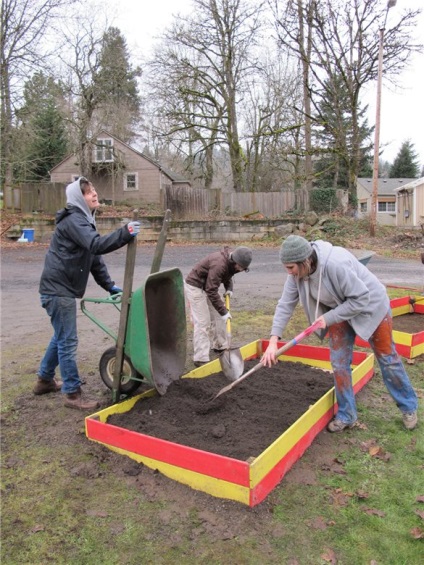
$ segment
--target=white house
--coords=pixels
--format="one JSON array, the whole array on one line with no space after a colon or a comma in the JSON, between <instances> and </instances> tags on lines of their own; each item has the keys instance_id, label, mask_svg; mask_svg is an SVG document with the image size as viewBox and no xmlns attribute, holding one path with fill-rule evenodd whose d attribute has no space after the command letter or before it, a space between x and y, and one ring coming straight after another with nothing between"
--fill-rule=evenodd
<instances>
[{"instance_id":1,"label":"white house","mask_svg":"<svg viewBox=\"0 0 424 565\"><path fill-rule=\"evenodd\" d=\"M416 180L409 178L378 178L377 201L377 221L379 224L392 225L396 225L397 221L397 217L396 206L397 200L395 191ZM373 186L373 178L357 178L358 217L363 218L371 214L371 210Z\"/></svg>"},{"instance_id":2,"label":"white house","mask_svg":"<svg viewBox=\"0 0 424 565\"><path fill-rule=\"evenodd\" d=\"M415 227L424 226L424 177L422 177L406 184L401 187L395 189L396 199L396 226Z\"/></svg>"}]
</instances>

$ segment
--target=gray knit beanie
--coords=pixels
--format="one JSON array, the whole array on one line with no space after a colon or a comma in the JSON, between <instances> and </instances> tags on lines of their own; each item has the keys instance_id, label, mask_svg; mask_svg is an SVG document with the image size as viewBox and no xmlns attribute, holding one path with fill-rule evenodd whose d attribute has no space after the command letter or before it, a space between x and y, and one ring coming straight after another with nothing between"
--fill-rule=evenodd
<instances>
[{"instance_id":1,"label":"gray knit beanie","mask_svg":"<svg viewBox=\"0 0 424 565\"><path fill-rule=\"evenodd\" d=\"M247 270L252 260L252 251L249 247L240 246L235 249L231 254L231 259L243 268Z\"/></svg>"},{"instance_id":2,"label":"gray knit beanie","mask_svg":"<svg viewBox=\"0 0 424 565\"><path fill-rule=\"evenodd\" d=\"M300 263L309 258L313 250L311 244L304 238L300 236L294 235L289 235L286 239L282 244L280 250L280 259L282 263Z\"/></svg>"}]
</instances>

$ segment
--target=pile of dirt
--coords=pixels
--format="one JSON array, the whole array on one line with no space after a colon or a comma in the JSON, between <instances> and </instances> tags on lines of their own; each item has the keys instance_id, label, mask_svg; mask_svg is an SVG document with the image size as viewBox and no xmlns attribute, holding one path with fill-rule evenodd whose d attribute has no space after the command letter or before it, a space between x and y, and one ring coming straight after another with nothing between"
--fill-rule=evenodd
<instances>
[{"instance_id":1,"label":"pile of dirt","mask_svg":"<svg viewBox=\"0 0 424 565\"><path fill-rule=\"evenodd\" d=\"M202 378L184 378L172 383L165 395L142 399L127 413L111 415L108 420L110 424L169 441L240 460L246 460L259 455L333 386L332 373L299 363L280 362L273 367L260 369L227 392L214 399L219 390L230 383L221 373ZM257 364L256 360L245 362L245 372Z\"/></svg>"},{"instance_id":2,"label":"pile of dirt","mask_svg":"<svg viewBox=\"0 0 424 565\"><path fill-rule=\"evenodd\" d=\"M424 318L423 314L413 313L393 317L393 329L397 331L414 334L424 331ZM424 296L423 299L424 302Z\"/></svg>"}]
</instances>

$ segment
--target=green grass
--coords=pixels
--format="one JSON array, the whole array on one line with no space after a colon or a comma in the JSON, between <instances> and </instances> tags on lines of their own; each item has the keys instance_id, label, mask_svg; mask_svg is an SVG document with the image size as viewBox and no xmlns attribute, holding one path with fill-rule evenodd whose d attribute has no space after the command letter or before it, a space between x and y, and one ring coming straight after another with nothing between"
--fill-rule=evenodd
<instances>
[{"instance_id":1,"label":"green grass","mask_svg":"<svg viewBox=\"0 0 424 565\"><path fill-rule=\"evenodd\" d=\"M416 512L424 509L416 497L424 495L423 471L424 451L423 427L424 415L422 405L419 413L421 421L415 432L403 430L399 412L387 395L379 371L358 397L359 420L364 427L329 437L331 448L344 474L318 468L310 450L303 455L303 462L316 472L317 484L307 485L283 480L261 506L252 509L203 495L196 497L188 487L179 499L167 499L161 494L165 479L160 475L152 479L152 471L144 469L136 478L121 472L121 466L130 460L85 439L82 416L75 416L77 432L64 442L60 436L49 442L44 436L54 437L55 428L67 414L53 399L45 401L46 427L38 428L26 416L26 400L33 378L35 348L18 357L14 350L3 351L2 364L17 357L19 378L2 379L2 473L1 477L2 529L1 561L6 565L71 565L206 564L210 565L274 563L308 565L326 565L334 555L339 565L367 565L373 562L383 565L417 565L422 563L423 539L413 539L413 528L424 530L423 521ZM268 336L275 304L271 302L263 310L237 313L233 332L242 343L247 327L255 329L258 338ZM424 355L405 366L422 401L424 394ZM306 319L299 308L286 331L285 340L306 328ZM379 459L363 447L372 441L391 457L387 460ZM157 490L152 496L146 491L144 473L149 473L150 481L157 480ZM98 471L98 476L86 476L73 472L85 464ZM405 291L389 290L391 297L404 295ZM86 358L82 364L92 369L92 359ZM307 343L320 344L313 336ZM177 502L186 499L184 508Z\"/></svg>"}]
</instances>

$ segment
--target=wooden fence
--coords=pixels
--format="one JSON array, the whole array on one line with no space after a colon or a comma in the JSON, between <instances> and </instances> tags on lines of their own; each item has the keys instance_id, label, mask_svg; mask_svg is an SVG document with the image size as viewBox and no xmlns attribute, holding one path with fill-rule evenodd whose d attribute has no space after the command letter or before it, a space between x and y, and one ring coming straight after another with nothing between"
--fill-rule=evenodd
<instances>
[{"instance_id":1,"label":"wooden fence","mask_svg":"<svg viewBox=\"0 0 424 565\"><path fill-rule=\"evenodd\" d=\"M165 209L170 209L172 213L172 219L197 219L208 216L212 213L243 216L257 212L268 218L275 218L283 215L286 211L294 208L296 204L296 195L294 190L287 190L279 192L259 193L225 193L218 189L212 190L196 189L189 187L174 186L165 188L162 201ZM25 183L13 189L9 189L5 196L5 208L15 210L24 213L42 212L53 215L66 204L65 185L61 183Z\"/></svg>"},{"instance_id":2,"label":"wooden fence","mask_svg":"<svg viewBox=\"0 0 424 565\"><path fill-rule=\"evenodd\" d=\"M41 212L54 215L57 210L64 207L66 203L65 186L63 183L49 183L25 183L13 188L6 189L5 194L5 208L9 210L16 211L27 214L35 212Z\"/></svg>"},{"instance_id":3,"label":"wooden fence","mask_svg":"<svg viewBox=\"0 0 424 565\"><path fill-rule=\"evenodd\" d=\"M295 192L291 190L287 191L262 193L222 193L221 198L221 209L229 213L233 212L243 216L254 212L258 212L264 216L270 218L283 215L286 211L294 208L296 203Z\"/></svg>"},{"instance_id":4,"label":"wooden fence","mask_svg":"<svg viewBox=\"0 0 424 565\"><path fill-rule=\"evenodd\" d=\"M220 190L212 190L196 189L186 186L171 186L166 188L165 197L165 208L172 210L172 219L192 219L201 217L206 215L213 210L219 209L220 197Z\"/></svg>"},{"instance_id":5,"label":"wooden fence","mask_svg":"<svg viewBox=\"0 0 424 565\"><path fill-rule=\"evenodd\" d=\"M197 218L209 214L215 210L230 215L246 215L256 212L270 218L283 215L286 211L294 208L296 204L296 194L292 189L279 192L259 193L225 193L220 190L210 190L194 189L190 187L167 187L166 192L165 207L171 209L173 218L178 219L186 219Z\"/></svg>"}]
</instances>

